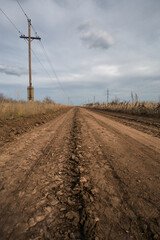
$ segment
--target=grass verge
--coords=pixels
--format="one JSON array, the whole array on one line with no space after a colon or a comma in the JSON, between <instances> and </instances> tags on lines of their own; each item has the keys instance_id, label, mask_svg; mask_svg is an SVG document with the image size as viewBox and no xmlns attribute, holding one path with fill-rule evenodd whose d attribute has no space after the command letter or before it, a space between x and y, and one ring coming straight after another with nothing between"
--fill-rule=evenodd
<instances>
[{"instance_id":1,"label":"grass verge","mask_svg":"<svg viewBox=\"0 0 160 240\"><path fill-rule=\"evenodd\" d=\"M141 102L133 103L119 103L110 102L112 103L104 104L89 104L84 106L86 107L98 109L102 109L108 111L114 112L118 112L130 114L142 116L156 117L160 118L160 103L146 102L139 103Z\"/></svg>"},{"instance_id":2,"label":"grass verge","mask_svg":"<svg viewBox=\"0 0 160 240\"><path fill-rule=\"evenodd\" d=\"M5 102L0 102L0 119L6 119L19 118L23 116L27 116L43 113L55 112L61 109L63 109L69 107L69 105L64 105L52 103L38 102L11 102L13 101L9 102L3 101Z\"/></svg>"}]
</instances>

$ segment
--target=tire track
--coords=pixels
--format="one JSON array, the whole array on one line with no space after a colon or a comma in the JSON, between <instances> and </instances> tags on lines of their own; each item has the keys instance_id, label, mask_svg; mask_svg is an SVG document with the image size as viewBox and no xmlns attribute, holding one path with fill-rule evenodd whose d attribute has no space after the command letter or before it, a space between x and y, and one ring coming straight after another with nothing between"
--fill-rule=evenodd
<instances>
[{"instance_id":1,"label":"tire track","mask_svg":"<svg viewBox=\"0 0 160 240\"><path fill-rule=\"evenodd\" d=\"M6 200L8 200L1 205L1 210L0 217L1 215L0 226L1 226L0 233L0 239L28 239L28 235L32 232L32 227L37 227L38 224L43 221L48 217L48 212L44 212L42 208L47 208L49 205L49 211L51 210L50 201L57 204L54 196L50 199L48 194L45 190L49 187L45 184L52 186L54 182L54 175L56 178L56 169L60 163L58 158L53 158L56 154L59 158L62 150L67 143L68 139L66 132L70 130L73 114L72 109L63 119L57 126L54 135L50 141L46 145L42 150L41 156L36 159L32 164L31 162L31 167L25 173L21 180L20 184L16 185L13 191L8 195ZM34 216L41 201L44 201L38 214L39 216ZM69 153L68 152L68 145L67 145L65 154ZM66 143L64 145L63 143L64 138ZM55 146L58 149L55 153ZM52 191L50 186L48 191ZM68 121L67 125L65 124L67 119ZM54 165L57 163L57 166ZM53 172L50 171L53 170Z\"/></svg>"},{"instance_id":2,"label":"tire track","mask_svg":"<svg viewBox=\"0 0 160 240\"><path fill-rule=\"evenodd\" d=\"M121 133L109 126L109 125L102 122L94 116L92 116L88 111L84 112L83 110L83 121L86 125L86 129L88 129L88 137L90 137L92 142L94 138L93 146L95 141L99 147L100 142L100 151L103 156L103 160L105 158L112 173L113 179L110 179L112 185L116 184L117 188L119 188L119 192L121 192L121 196L118 197L121 199L121 207L118 211L124 214L124 220L129 217L128 222L132 221L132 225L126 230L129 234L131 232L135 239L158 239L157 237L159 232L158 228L160 199L157 194L153 187L148 190L147 189L144 181L142 181L141 186L137 186L138 193L136 193L136 189L132 188L133 182L136 180L134 176L133 181L131 178L134 174L129 170L121 167L121 161L122 156L117 152L112 152L113 147L103 140L105 139L103 135L99 129L103 129L105 128L107 132L111 132L116 135L120 135ZM141 211L136 205L137 201L139 201L139 197L143 198L147 193L147 198L152 199L151 204L146 203L146 201L142 201L142 205L143 203L146 209L147 205L152 213L146 216L145 217L142 211L143 209L141 205ZM142 152L141 147L134 140L131 146L137 147L137 152ZM131 139L124 136L126 142L131 143ZM149 156L151 156L152 150L148 149ZM93 124L90 123L94 121L96 129L93 128ZM120 221L121 228L125 230L122 226L124 225ZM124 143L123 139L122 134L121 136L121 142ZM126 179L127 173L132 175L127 177L127 182ZM112 239L110 234L110 238L104 238L107 239ZM120 165L117 165L116 162L120 164ZM115 155L118 153L117 157ZM135 196L132 194L136 194ZM132 229L136 229L133 231ZM129 239L129 237L125 239ZM113 235L113 228L112 233Z\"/></svg>"},{"instance_id":3,"label":"tire track","mask_svg":"<svg viewBox=\"0 0 160 240\"><path fill-rule=\"evenodd\" d=\"M54 239L58 240L71 239L83 240L88 239L95 239L95 230L98 219L93 210L94 195L92 192L93 187L87 175L87 168L88 164L85 158L85 153L83 153L81 135L81 124L79 120L79 110L76 109L66 116L62 122L56 129L54 133L54 137L50 140L42 150L41 156L37 158L35 162L31 164L30 169L26 171L21 183L17 185L2 207L0 225L1 223L0 239L8 239L13 240L17 239L21 240L36 239Z\"/></svg>"},{"instance_id":4,"label":"tire track","mask_svg":"<svg viewBox=\"0 0 160 240\"><path fill-rule=\"evenodd\" d=\"M92 193L92 187L89 181L86 177L87 162L83 155L84 155L83 151L81 148L82 143L81 138L81 125L79 119L79 110L75 110L75 113L73 119L73 124L71 132L70 147L70 155L68 159L63 163L62 177L64 185L61 188L61 194L59 194L59 189L55 188L54 190L58 200L61 202L61 207L60 211L63 212L61 220L55 223L56 227L56 234L53 230L52 235L53 239L83 239L81 240L90 239L95 239L95 229L98 219L92 210L93 200L94 196ZM61 227L63 224L63 232Z\"/></svg>"},{"instance_id":5,"label":"tire track","mask_svg":"<svg viewBox=\"0 0 160 240\"><path fill-rule=\"evenodd\" d=\"M98 118L96 114L92 116L87 110L76 108L66 114L57 124L52 130L52 137L44 143L44 139L38 140L36 136L33 141L34 144L43 141L44 147L41 152L24 172L22 176L21 182L15 181L14 190L7 194L8 198L1 204L0 223L1 227L0 234L0 239L21 240L36 239L53 240L66 240L70 239L77 240L113 240L117 239L122 240L134 239L139 240L154 239L158 239L160 222L159 213L159 203L156 202L158 198L158 186L152 185L146 179L148 169L146 161L149 162L152 151L148 148L144 154L143 151L147 146L139 146L135 139L128 137L113 127L110 127ZM150 165L152 174L158 172L158 162L152 161ZM127 153L132 146L138 151L131 154ZM21 152L19 153L17 148L16 156L21 160ZM49 134L50 129L48 127L45 132ZM145 167L141 170L141 162ZM10 165L10 168L14 170L14 165ZM21 163L19 166L19 171L20 173ZM0 194L4 194L2 189ZM144 157L148 159L143 160Z\"/></svg>"},{"instance_id":6,"label":"tire track","mask_svg":"<svg viewBox=\"0 0 160 240\"><path fill-rule=\"evenodd\" d=\"M114 120L123 124L145 132L159 138L160 136L160 130L159 132L160 126L160 122L158 118L153 118L147 117L145 118L141 116L131 115L132 114L125 115L122 113L108 112L105 110L95 109L87 108L89 111L101 114L101 115Z\"/></svg>"}]
</instances>

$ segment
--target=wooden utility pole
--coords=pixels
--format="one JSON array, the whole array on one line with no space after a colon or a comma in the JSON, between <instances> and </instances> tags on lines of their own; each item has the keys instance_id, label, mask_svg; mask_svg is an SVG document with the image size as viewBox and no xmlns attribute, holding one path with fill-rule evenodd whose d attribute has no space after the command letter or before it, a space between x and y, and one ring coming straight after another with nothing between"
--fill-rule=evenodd
<instances>
[{"instance_id":1,"label":"wooden utility pole","mask_svg":"<svg viewBox=\"0 0 160 240\"><path fill-rule=\"evenodd\" d=\"M109 89L107 87L107 94L106 92L107 98L107 105L109 102Z\"/></svg>"},{"instance_id":2,"label":"wooden utility pole","mask_svg":"<svg viewBox=\"0 0 160 240\"><path fill-rule=\"evenodd\" d=\"M28 101L34 101L34 89L32 85L32 81L31 66L31 40L41 40L41 38L37 36L35 37L31 37L31 19L28 19L28 37L24 35L21 35L20 38L27 39L28 41L28 45L29 61L29 86L27 87L27 91Z\"/></svg>"}]
</instances>

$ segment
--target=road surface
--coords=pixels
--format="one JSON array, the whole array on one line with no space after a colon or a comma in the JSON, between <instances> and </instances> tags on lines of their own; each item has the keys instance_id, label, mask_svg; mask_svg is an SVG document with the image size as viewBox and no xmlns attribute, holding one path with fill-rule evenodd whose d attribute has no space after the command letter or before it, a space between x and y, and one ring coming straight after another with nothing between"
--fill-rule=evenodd
<instances>
[{"instance_id":1,"label":"road surface","mask_svg":"<svg viewBox=\"0 0 160 240\"><path fill-rule=\"evenodd\" d=\"M72 108L51 120L27 132L19 135L11 142L5 143L0 149L0 239L20 240L39 239L64 239L126 240L131 239L141 240L152 239L160 240L160 140L152 131L153 126L147 126L148 132L146 133L141 123L136 123L136 127L128 121L127 125L117 119L101 113L81 108Z\"/></svg>"}]
</instances>

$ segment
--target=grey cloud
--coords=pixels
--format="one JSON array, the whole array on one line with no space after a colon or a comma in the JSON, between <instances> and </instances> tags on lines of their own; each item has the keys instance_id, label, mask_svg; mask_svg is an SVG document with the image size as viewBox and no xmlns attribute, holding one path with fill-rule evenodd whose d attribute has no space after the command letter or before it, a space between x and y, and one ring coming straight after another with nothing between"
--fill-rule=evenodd
<instances>
[{"instance_id":1,"label":"grey cloud","mask_svg":"<svg viewBox=\"0 0 160 240\"><path fill-rule=\"evenodd\" d=\"M11 66L0 65L0 73L3 73L9 75L18 76L19 78L19 76L28 74L28 73L27 69L21 68L9 67Z\"/></svg>"},{"instance_id":2,"label":"grey cloud","mask_svg":"<svg viewBox=\"0 0 160 240\"><path fill-rule=\"evenodd\" d=\"M60 0L62 1L57 0L53 0L53 3L54 1L57 5L62 6L66 6L67 5L67 1L65 0Z\"/></svg>"},{"instance_id":3,"label":"grey cloud","mask_svg":"<svg viewBox=\"0 0 160 240\"><path fill-rule=\"evenodd\" d=\"M96 3L98 7L99 6L101 8L105 8L109 6L115 2L115 0L91 0Z\"/></svg>"},{"instance_id":4,"label":"grey cloud","mask_svg":"<svg viewBox=\"0 0 160 240\"><path fill-rule=\"evenodd\" d=\"M79 104L82 98L91 98L95 97L104 100L105 96L104 90L109 88L111 97L117 95L118 98L127 98L132 90L145 100L156 99L159 94L160 84L159 59L160 43L160 33L159 29L160 16L159 12L160 6L160 0L137 0L133 1L123 0L89 0L85 1L79 0L33 0L19 0L26 12L32 20L33 24L41 38L64 89L70 97L74 99L74 103ZM26 87L28 84L28 70L28 48L24 41L20 40L18 34L4 16L0 13L0 85L1 91L6 95L8 91L14 99L14 89L18 88L22 84L26 100ZM53 79L53 84L33 54L32 59L32 69L36 71L36 76L33 75L33 84L35 88L35 98L42 99L46 96L50 96L63 103L67 101L63 93L58 86L50 68L37 41L32 41L32 48ZM27 23L21 10L18 6L15 0L0 0L2 8L21 31L27 35ZM114 66L118 68L117 72L109 68L104 66ZM8 85L3 89L3 83ZM93 49L89 52L87 48ZM23 81L20 79L22 74ZM48 88L45 87L50 84Z\"/></svg>"},{"instance_id":5,"label":"grey cloud","mask_svg":"<svg viewBox=\"0 0 160 240\"><path fill-rule=\"evenodd\" d=\"M78 30L82 32L81 40L88 45L89 48L96 48L107 49L112 46L115 42L115 41L112 35L109 33L103 30L96 27L94 27L93 22L90 20L85 22L78 27Z\"/></svg>"},{"instance_id":6,"label":"grey cloud","mask_svg":"<svg viewBox=\"0 0 160 240\"><path fill-rule=\"evenodd\" d=\"M92 27L93 27L93 21L91 20L87 20L89 21L86 21L78 26L78 30L81 31L87 30Z\"/></svg>"}]
</instances>

